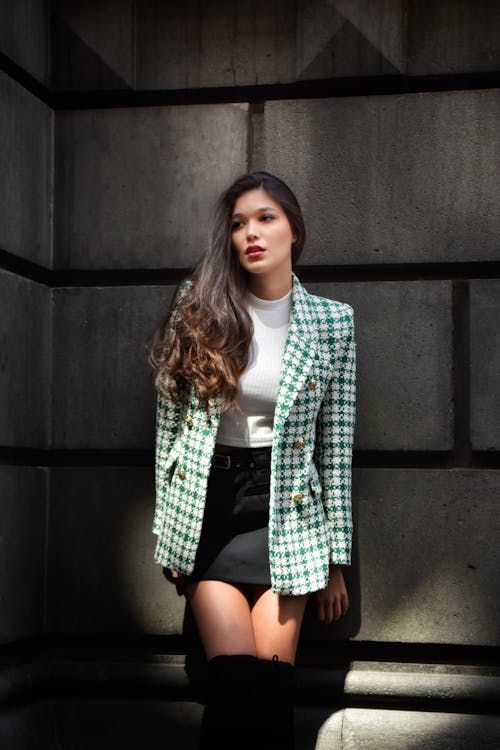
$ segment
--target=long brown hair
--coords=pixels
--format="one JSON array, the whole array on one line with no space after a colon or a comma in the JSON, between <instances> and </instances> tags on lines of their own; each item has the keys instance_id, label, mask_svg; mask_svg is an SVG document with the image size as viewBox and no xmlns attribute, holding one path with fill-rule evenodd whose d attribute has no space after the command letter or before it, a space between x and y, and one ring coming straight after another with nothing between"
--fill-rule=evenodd
<instances>
[{"instance_id":1,"label":"long brown hair","mask_svg":"<svg viewBox=\"0 0 500 750\"><path fill-rule=\"evenodd\" d=\"M248 276L240 264L232 247L231 232L231 217L236 200L245 192L262 187L282 208L288 219L295 239L292 245L292 266L297 262L305 243L305 228L301 210L295 195L283 181L270 173L260 171L241 176L223 192L216 205L207 249L188 278L189 287L179 294L165 322L155 333L148 357L155 373L155 385L159 391L175 400L185 397L194 386L202 403L206 404L211 397L222 395L223 410L235 405L239 378L247 366L249 348L253 333L253 324L244 304Z\"/></svg>"}]
</instances>

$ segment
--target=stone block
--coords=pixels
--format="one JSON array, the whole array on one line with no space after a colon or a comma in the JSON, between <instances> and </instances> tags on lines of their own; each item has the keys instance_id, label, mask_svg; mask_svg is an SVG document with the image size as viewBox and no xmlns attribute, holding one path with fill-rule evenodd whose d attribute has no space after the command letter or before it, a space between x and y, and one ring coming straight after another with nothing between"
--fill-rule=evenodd
<instances>
[{"instance_id":1,"label":"stone block","mask_svg":"<svg viewBox=\"0 0 500 750\"><path fill-rule=\"evenodd\" d=\"M238 174L246 171L247 149L247 104L227 104L58 112L56 123L56 203L54 260L56 267L113 269L118 268L185 267L194 264L206 245L208 216L218 195Z\"/></svg>"},{"instance_id":2,"label":"stone block","mask_svg":"<svg viewBox=\"0 0 500 750\"><path fill-rule=\"evenodd\" d=\"M355 448L366 450L451 450L453 442L451 365L452 358L451 284L445 281L410 281L406 282L307 283L306 287L312 293L350 304L354 308L357 351L357 399Z\"/></svg>"},{"instance_id":3,"label":"stone block","mask_svg":"<svg viewBox=\"0 0 500 750\"><path fill-rule=\"evenodd\" d=\"M34 2L30 0L0 0L0 51L27 72L45 84L47 80L48 56L49 41L48 14L48 0L40 0Z\"/></svg>"},{"instance_id":4,"label":"stone block","mask_svg":"<svg viewBox=\"0 0 500 750\"><path fill-rule=\"evenodd\" d=\"M165 3L160 0L148 0L137 5L137 24L136 45L137 49L136 84L138 88L182 89L187 88L252 85L293 80L295 72L295 15L286 0L277 0L272 3L261 0L250 3L228 0L201 4L194 0L187 0L183 3Z\"/></svg>"},{"instance_id":5,"label":"stone block","mask_svg":"<svg viewBox=\"0 0 500 750\"><path fill-rule=\"evenodd\" d=\"M0 141L2 145L0 152L0 190L2 197L0 208L0 249L4 250L44 266L50 266L50 236L52 141L52 114L47 106L33 96L24 88L0 71Z\"/></svg>"},{"instance_id":6,"label":"stone block","mask_svg":"<svg viewBox=\"0 0 500 750\"><path fill-rule=\"evenodd\" d=\"M500 563L500 556L497 541L500 530L500 522L497 510L500 497L500 473L494 470L440 469L358 469L355 473L356 538L359 558L360 626L355 638L364 641L380 641L411 643L442 643L494 647L498 642L498 626L500 610L496 572ZM353 607L358 608L356 587L353 586Z\"/></svg>"},{"instance_id":7,"label":"stone block","mask_svg":"<svg viewBox=\"0 0 500 750\"><path fill-rule=\"evenodd\" d=\"M183 631L184 599L178 596L173 585L167 582L153 557L156 538L151 531L154 503L154 467L143 469L89 467L53 468L51 472L51 501L49 522L47 619L50 632L127 634L152 633L176 634Z\"/></svg>"},{"instance_id":8,"label":"stone block","mask_svg":"<svg viewBox=\"0 0 500 750\"><path fill-rule=\"evenodd\" d=\"M361 0L334 0L327 2L320 0L301 0L297 3L296 36L296 75L298 80L313 80L341 76L358 76L396 74L404 71L405 61L405 39L406 35L405 0L386 0L382 3L371 4Z\"/></svg>"},{"instance_id":9,"label":"stone block","mask_svg":"<svg viewBox=\"0 0 500 750\"><path fill-rule=\"evenodd\" d=\"M0 271L0 399L1 410L0 429L0 445L36 448L47 448L49 436L51 315L50 306L50 291L44 286L5 271Z\"/></svg>"},{"instance_id":10,"label":"stone block","mask_svg":"<svg viewBox=\"0 0 500 750\"><path fill-rule=\"evenodd\" d=\"M471 383L471 447L476 450L500 450L500 335L498 324L500 313L500 279L474 280L470 282L470 355L471 367L470 371Z\"/></svg>"},{"instance_id":11,"label":"stone block","mask_svg":"<svg viewBox=\"0 0 500 750\"><path fill-rule=\"evenodd\" d=\"M500 64L500 7L497 2L486 0L480 3L460 2L453 0L441 0L436 3L424 3L417 0L408 0L407 71L410 75L471 73L486 71L498 71Z\"/></svg>"},{"instance_id":12,"label":"stone block","mask_svg":"<svg viewBox=\"0 0 500 750\"><path fill-rule=\"evenodd\" d=\"M62 288L54 290L54 327L52 435L52 447L87 449L153 449L156 394L153 384L153 373L147 361L147 343L157 326L165 316L170 305L174 287L146 287Z\"/></svg>"},{"instance_id":13,"label":"stone block","mask_svg":"<svg viewBox=\"0 0 500 750\"><path fill-rule=\"evenodd\" d=\"M0 607L2 614L0 621L0 642L5 643L40 634L44 626L46 512L46 470L38 468L5 465L0 468Z\"/></svg>"},{"instance_id":14,"label":"stone block","mask_svg":"<svg viewBox=\"0 0 500 750\"><path fill-rule=\"evenodd\" d=\"M350 264L446 262L497 260L500 219L497 200L500 99L496 91L485 90L406 95L267 102L258 137L254 139L253 168L264 168L286 180L295 191L304 211L308 236L302 264Z\"/></svg>"},{"instance_id":15,"label":"stone block","mask_svg":"<svg viewBox=\"0 0 500 750\"><path fill-rule=\"evenodd\" d=\"M55 88L75 90L82 89L90 90L132 88L134 79L134 2L130 0L108 0L104 3L83 3L78 0L56 0L52 4L52 84Z\"/></svg>"}]
</instances>

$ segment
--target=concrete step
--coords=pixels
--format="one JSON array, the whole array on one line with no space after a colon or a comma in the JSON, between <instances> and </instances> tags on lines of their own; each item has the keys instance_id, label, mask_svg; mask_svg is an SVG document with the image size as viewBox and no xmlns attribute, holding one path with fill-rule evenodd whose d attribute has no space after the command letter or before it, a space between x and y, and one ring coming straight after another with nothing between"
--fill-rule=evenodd
<instances>
[{"instance_id":1,"label":"concrete step","mask_svg":"<svg viewBox=\"0 0 500 750\"><path fill-rule=\"evenodd\" d=\"M103 661L97 658L78 659L48 656L32 662L12 663L0 672L0 750L40 750L141 749L196 750L202 707L202 685L189 670L183 655L151 654L147 659ZM297 670L298 696L296 714L297 750L498 750L500 746L500 677L497 666L354 661L344 670L301 665Z\"/></svg>"},{"instance_id":2,"label":"concrete step","mask_svg":"<svg viewBox=\"0 0 500 750\"><path fill-rule=\"evenodd\" d=\"M41 701L4 710L0 715L0 747L4 750L144 750L197 750L198 734L202 708L198 703L161 700L68 698ZM299 705L296 711L296 750L498 750L500 746L500 716L361 708L334 709Z\"/></svg>"}]
</instances>

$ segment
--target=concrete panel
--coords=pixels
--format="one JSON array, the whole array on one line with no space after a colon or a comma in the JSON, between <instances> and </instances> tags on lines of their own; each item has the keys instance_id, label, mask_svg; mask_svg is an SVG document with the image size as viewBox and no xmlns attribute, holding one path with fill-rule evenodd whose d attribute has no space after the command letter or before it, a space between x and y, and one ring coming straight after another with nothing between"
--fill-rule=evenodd
<instances>
[{"instance_id":1,"label":"concrete panel","mask_svg":"<svg viewBox=\"0 0 500 750\"><path fill-rule=\"evenodd\" d=\"M428 3L417 0L408 0L407 72L412 75L419 74L448 74L465 72L496 71L500 68L500 5L494 0L484 0L472 3L465 0L441 0L435 3Z\"/></svg>"},{"instance_id":2,"label":"concrete panel","mask_svg":"<svg viewBox=\"0 0 500 750\"><path fill-rule=\"evenodd\" d=\"M447 643L494 646L498 644L500 615L497 579L500 557L498 543L500 524L498 509L500 498L500 472L492 470L386 469L360 469L355 472L356 528L359 553L360 603L360 628L356 635L358 640L421 643ZM354 610L358 606L354 584Z\"/></svg>"},{"instance_id":3,"label":"concrete panel","mask_svg":"<svg viewBox=\"0 0 500 750\"><path fill-rule=\"evenodd\" d=\"M304 210L308 232L308 242L302 263L337 264L497 260L499 227L498 186L500 98L497 91L467 91L413 95L270 102L266 104L264 120L254 144L254 168L265 168L285 179L295 190Z\"/></svg>"},{"instance_id":4,"label":"concrete panel","mask_svg":"<svg viewBox=\"0 0 500 750\"><path fill-rule=\"evenodd\" d=\"M296 34L297 38L296 73L298 79L311 80L341 76L354 76L395 74L405 71L406 0L384 0L375 4L364 0L298 0L297 11Z\"/></svg>"},{"instance_id":5,"label":"concrete panel","mask_svg":"<svg viewBox=\"0 0 500 750\"><path fill-rule=\"evenodd\" d=\"M5 74L0 72L0 141L2 145L0 152L0 191L2 198L0 205L0 248L42 265L50 266L50 225L52 142L52 114L46 106Z\"/></svg>"},{"instance_id":6,"label":"concrete panel","mask_svg":"<svg viewBox=\"0 0 500 750\"><path fill-rule=\"evenodd\" d=\"M111 633L115 634L164 633L181 633L184 614L184 599L178 596L173 585L166 582L160 566L155 563L153 557L156 538L151 531L154 497L154 468L141 469L89 467L85 468L55 468L51 470L51 498L49 519L47 619L50 631L72 633Z\"/></svg>"},{"instance_id":7,"label":"concrete panel","mask_svg":"<svg viewBox=\"0 0 500 750\"><path fill-rule=\"evenodd\" d=\"M104 3L83 3L79 0L56 0L52 4L52 84L55 88L70 89L116 89L132 87L134 78L133 66L134 54L134 2L130 0L108 0Z\"/></svg>"},{"instance_id":8,"label":"concrete panel","mask_svg":"<svg viewBox=\"0 0 500 750\"><path fill-rule=\"evenodd\" d=\"M355 448L367 450L450 450L453 442L451 365L452 351L451 286L449 282L431 281L417 282L383 282L330 284L324 283L307 283L307 288L311 293L348 303L354 307L357 350L357 373L358 379Z\"/></svg>"},{"instance_id":9,"label":"concrete panel","mask_svg":"<svg viewBox=\"0 0 500 750\"><path fill-rule=\"evenodd\" d=\"M136 83L138 88L180 89L193 87L249 85L293 80L295 76L295 16L287 0L277 0L272 3L260 0L249 3L242 0L221 0L204 4L194 0L186 0L182 3L166 3L161 0L147 0L138 4L136 12L137 24L136 44L137 48Z\"/></svg>"},{"instance_id":10,"label":"concrete panel","mask_svg":"<svg viewBox=\"0 0 500 750\"><path fill-rule=\"evenodd\" d=\"M2 613L0 620L0 642L5 643L42 633L44 623L45 553L46 519L46 471L41 468L2 466L0 470L0 609Z\"/></svg>"},{"instance_id":11,"label":"concrete panel","mask_svg":"<svg viewBox=\"0 0 500 750\"><path fill-rule=\"evenodd\" d=\"M0 0L0 51L18 65L43 83L47 81L48 57L48 0L14 0Z\"/></svg>"},{"instance_id":12,"label":"concrete panel","mask_svg":"<svg viewBox=\"0 0 500 750\"><path fill-rule=\"evenodd\" d=\"M164 317L169 307L174 287L109 287L105 288L63 288L54 290L54 341L52 446L59 448L128 448L153 449L156 393L153 384L152 370L147 362L146 344L154 330Z\"/></svg>"},{"instance_id":13,"label":"concrete panel","mask_svg":"<svg viewBox=\"0 0 500 750\"><path fill-rule=\"evenodd\" d=\"M56 178L55 263L57 267L102 268L187 267L198 258L206 242L208 217L213 204L220 191L246 168L247 150L247 104L231 104L62 112L56 115Z\"/></svg>"},{"instance_id":14,"label":"concrete panel","mask_svg":"<svg viewBox=\"0 0 500 750\"><path fill-rule=\"evenodd\" d=\"M473 450L500 450L500 334L498 323L500 316L500 280L476 280L470 282L470 334L471 382L471 442Z\"/></svg>"},{"instance_id":15,"label":"concrete panel","mask_svg":"<svg viewBox=\"0 0 500 750\"><path fill-rule=\"evenodd\" d=\"M51 333L50 291L43 286L5 271L0 272L0 445L44 448L48 446L49 433Z\"/></svg>"}]
</instances>

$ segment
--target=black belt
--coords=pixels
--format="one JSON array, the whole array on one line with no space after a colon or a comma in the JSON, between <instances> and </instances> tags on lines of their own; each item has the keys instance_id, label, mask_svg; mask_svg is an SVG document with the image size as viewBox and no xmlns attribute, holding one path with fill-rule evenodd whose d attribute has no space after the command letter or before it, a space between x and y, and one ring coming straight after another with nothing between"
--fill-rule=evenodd
<instances>
[{"instance_id":1,"label":"black belt","mask_svg":"<svg viewBox=\"0 0 500 750\"><path fill-rule=\"evenodd\" d=\"M259 448L250 448L224 453L215 453L212 458L212 466L219 469L228 470L232 468L247 468L264 467L269 465L271 454L271 446Z\"/></svg>"}]
</instances>

